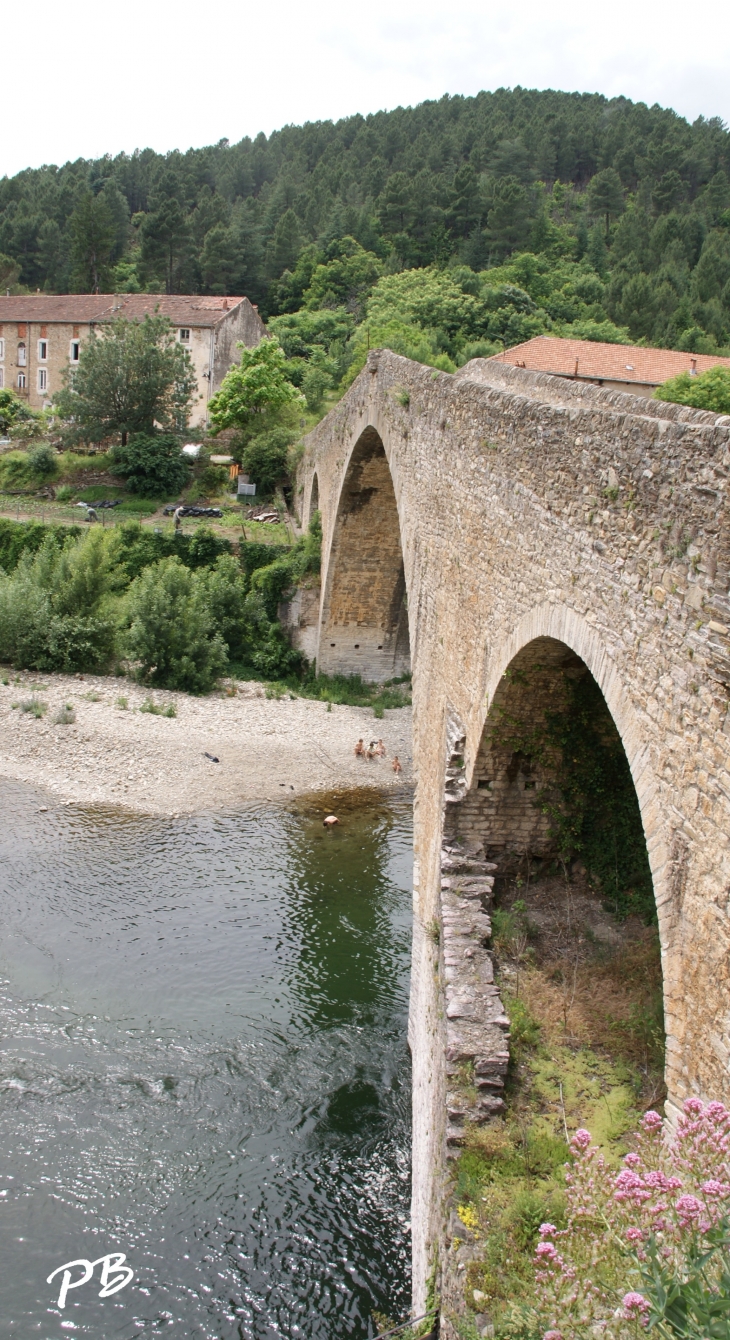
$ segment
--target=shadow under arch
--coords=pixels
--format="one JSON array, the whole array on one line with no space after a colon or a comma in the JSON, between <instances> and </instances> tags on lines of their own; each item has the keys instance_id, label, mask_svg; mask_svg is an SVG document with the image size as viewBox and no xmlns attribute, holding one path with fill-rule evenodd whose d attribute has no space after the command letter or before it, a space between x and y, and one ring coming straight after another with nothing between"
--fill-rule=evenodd
<instances>
[{"instance_id":1,"label":"shadow under arch","mask_svg":"<svg viewBox=\"0 0 730 1340\"><path fill-rule=\"evenodd\" d=\"M398 509L390 468L380 436L371 426L365 429L353 448L340 494L327 561L319 636L318 671L328 674L360 674L365 681L381 682L409 672L411 665L406 583Z\"/></svg>"},{"instance_id":2,"label":"shadow under arch","mask_svg":"<svg viewBox=\"0 0 730 1340\"><path fill-rule=\"evenodd\" d=\"M555 859L570 860L607 907L623 917L634 912L648 920L656 909L661 950L664 1021L667 1038L666 1076L670 1116L676 1089L671 1040L673 1018L671 901L667 887L669 865L657 804L657 789L633 707L595 631L571 611L547 605L531 613L500 650L499 661L489 668L487 710L477 747L470 750L469 782L462 799L446 807L444 837L483 846L486 858L496 865L498 878L548 870Z\"/></svg>"},{"instance_id":3,"label":"shadow under arch","mask_svg":"<svg viewBox=\"0 0 730 1340\"><path fill-rule=\"evenodd\" d=\"M319 482L317 473L315 470L312 481L306 519L306 524L310 525L315 514L319 509Z\"/></svg>"}]
</instances>

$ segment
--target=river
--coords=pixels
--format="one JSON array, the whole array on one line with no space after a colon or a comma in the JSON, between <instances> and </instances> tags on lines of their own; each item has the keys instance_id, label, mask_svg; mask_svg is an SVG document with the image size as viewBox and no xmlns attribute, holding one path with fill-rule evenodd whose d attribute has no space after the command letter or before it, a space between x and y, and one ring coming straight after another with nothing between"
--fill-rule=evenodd
<instances>
[{"instance_id":1,"label":"river","mask_svg":"<svg viewBox=\"0 0 730 1340\"><path fill-rule=\"evenodd\" d=\"M409 1306L410 1067L406 1041L412 871L410 805L361 795L339 799L342 827L325 831L321 799L289 808L259 805L232 812L162 820L113 810L56 804L29 787L4 781L0 786L0 1024L3 1042L0 1066L0 1337L51 1339L74 1335L106 1340L165 1335L201 1340L362 1337L373 1333L373 1311L400 1319ZM112 1295L100 1299L102 1264L58 1306L62 1273L48 1284L50 1273L73 1260L97 1261L122 1252L134 1278ZM72 1284L87 1272L77 1265L68 1275Z\"/></svg>"}]
</instances>

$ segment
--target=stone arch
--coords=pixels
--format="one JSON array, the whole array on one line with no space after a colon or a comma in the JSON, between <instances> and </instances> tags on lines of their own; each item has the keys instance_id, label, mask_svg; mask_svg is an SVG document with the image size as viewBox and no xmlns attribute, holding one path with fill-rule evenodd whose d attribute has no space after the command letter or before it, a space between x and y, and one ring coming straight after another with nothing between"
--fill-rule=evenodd
<instances>
[{"instance_id":1,"label":"stone arch","mask_svg":"<svg viewBox=\"0 0 730 1340\"><path fill-rule=\"evenodd\" d=\"M411 663L406 583L399 515L392 475L382 439L375 429L368 426L356 441L349 458L330 535L320 625L318 668L322 673L360 674L365 680L380 682L409 672Z\"/></svg>"},{"instance_id":2,"label":"stone arch","mask_svg":"<svg viewBox=\"0 0 730 1340\"><path fill-rule=\"evenodd\" d=\"M310 493L308 509L307 510L307 525L310 525L314 515L319 509L319 481L317 472L315 471L313 476Z\"/></svg>"},{"instance_id":3,"label":"stone arch","mask_svg":"<svg viewBox=\"0 0 730 1340\"><path fill-rule=\"evenodd\" d=\"M527 613L491 658L485 680L485 708L481 723L480 737L499 685L507 669L523 649L538 638L547 638L563 643L585 664L599 687L615 725L628 761L641 813L654 888L663 953L670 940L673 920L671 877L670 836L665 830L656 781L648 747L629 693L599 636L583 616L573 609L546 602ZM476 754L469 751L469 774L472 781Z\"/></svg>"},{"instance_id":4,"label":"stone arch","mask_svg":"<svg viewBox=\"0 0 730 1340\"><path fill-rule=\"evenodd\" d=\"M681 1082L677 1069L676 1033L681 1032L681 968L672 883L672 836L666 827L649 752L632 701L601 641L589 624L574 611L555 605L543 605L530 612L491 658L486 679L486 704L478 736L473 734L466 751L466 795L455 804L446 806L444 832L484 844L488 859L495 861L500 870L509 870L526 851L539 858L549 853L549 819L532 803L545 779L528 748L523 754L503 737L494 745L494 725L502 713L517 720L522 712L538 731L546 709L558 706L550 695L559 692L560 677L591 676L628 765L642 826L657 913L661 953L666 1040L667 1113L676 1119ZM535 666L545 667L541 684L524 672Z\"/></svg>"}]
</instances>

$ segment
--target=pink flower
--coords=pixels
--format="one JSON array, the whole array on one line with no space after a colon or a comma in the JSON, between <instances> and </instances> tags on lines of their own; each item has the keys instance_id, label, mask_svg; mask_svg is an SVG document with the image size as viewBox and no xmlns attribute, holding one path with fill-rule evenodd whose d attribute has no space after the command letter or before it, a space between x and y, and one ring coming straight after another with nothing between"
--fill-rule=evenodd
<instances>
[{"instance_id":1,"label":"pink flower","mask_svg":"<svg viewBox=\"0 0 730 1340\"><path fill-rule=\"evenodd\" d=\"M550 1330L545 1332L543 1336L543 1340L563 1340L562 1333L556 1330Z\"/></svg>"},{"instance_id":2,"label":"pink flower","mask_svg":"<svg viewBox=\"0 0 730 1340\"><path fill-rule=\"evenodd\" d=\"M646 1315L650 1310L650 1302L640 1294L635 1292L629 1292L624 1295L622 1302L625 1310L625 1317L630 1320L635 1319L641 1320L646 1325Z\"/></svg>"},{"instance_id":3,"label":"pink flower","mask_svg":"<svg viewBox=\"0 0 730 1340\"><path fill-rule=\"evenodd\" d=\"M704 1113L705 1117L709 1117L714 1121L719 1122L726 1119L730 1114L721 1102L717 1101L712 1101L706 1107Z\"/></svg>"},{"instance_id":4,"label":"pink flower","mask_svg":"<svg viewBox=\"0 0 730 1340\"><path fill-rule=\"evenodd\" d=\"M685 1194L677 1200L675 1207L677 1213L682 1227L690 1227L699 1219L703 1209L701 1202L693 1195Z\"/></svg>"},{"instance_id":5,"label":"pink flower","mask_svg":"<svg viewBox=\"0 0 730 1340\"><path fill-rule=\"evenodd\" d=\"M558 1261L558 1254L553 1244L548 1242L539 1242L536 1248L535 1254L537 1258L545 1260Z\"/></svg>"},{"instance_id":6,"label":"pink flower","mask_svg":"<svg viewBox=\"0 0 730 1340\"><path fill-rule=\"evenodd\" d=\"M633 1168L641 1165L641 1160L636 1153L630 1152L624 1158L624 1164L628 1167Z\"/></svg>"},{"instance_id":7,"label":"pink flower","mask_svg":"<svg viewBox=\"0 0 730 1340\"><path fill-rule=\"evenodd\" d=\"M684 1112L691 1115L700 1115L703 1110L703 1104L698 1098L688 1098L684 1104ZM658 1114L651 1114L655 1116Z\"/></svg>"},{"instance_id":8,"label":"pink flower","mask_svg":"<svg viewBox=\"0 0 730 1340\"><path fill-rule=\"evenodd\" d=\"M572 1138L571 1143L577 1150L582 1151L587 1149L591 1142L591 1135L589 1131L583 1128L579 1128Z\"/></svg>"},{"instance_id":9,"label":"pink flower","mask_svg":"<svg viewBox=\"0 0 730 1340\"><path fill-rule=\"evenodd\" d=\"M645 1114L641 1124L643 1129L648 1132L653 1132L662 1128L663 1124L661 1116L655 1111L649 1109ZM685 1104L685 1110L687 1110L687 1104Z\"/></svg>"},{"instance_id":10,"label":"pink flower","mask_svg":"<svg viewBox=\"0 0 730 1340\"><path fill-rule=\"evenodd\" d=\"M627 1240L631 1242L639 1241L643 1240L643 1235L642 1230L636 1227L632 1227L627 1230L625 1235Z\"/></svg>"},{"instance_id":11,"label":"pink flower","mask_svg":"<svg viewBox=\"0 0 730 1340\"><path fill-rule=\"evenodd\" d=\"M554 1225L548 1222L542 1223L539 1228L539 1234L544 1237L550 1237L558 1231Z\"/></svg>"},{"instance_id":12,"label":"pink flower","mask_svg":"<svg viewBox=\"0 0 730 1340\"><path fill-rule=\"evenodd\" d=\"M713 1197L718 1196L726 1197L730 1192L730 1184L721 1182L716 1179L710 1179L702 1185L701 1189L705 1195Z\"/></svg>"}]
</instances>

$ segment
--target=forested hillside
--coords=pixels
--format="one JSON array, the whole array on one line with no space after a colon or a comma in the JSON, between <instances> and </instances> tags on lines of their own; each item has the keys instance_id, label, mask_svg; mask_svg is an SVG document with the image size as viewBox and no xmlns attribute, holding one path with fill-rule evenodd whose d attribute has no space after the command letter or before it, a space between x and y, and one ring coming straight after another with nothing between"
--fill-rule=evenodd
<instances>
[{"instance_id":1,"label":"forested hillside","mask_svg":"<svg viewBox=\"0 0 730 1340\"><path fill-rule=\"evenodd\" d=\"M62 291L155 291L247 294L273 323L313 402L359 363L367 343L383 343L444 367L546 330L593 338L639 340L706 353L730 346L730 134L718 118L689 124L670 110L600 96L517 90L449 98L410 109L284 129L271 136L162 156L152 151L25 171L0 183L0 282L3 288Z\"/></svg>"}]
</instances>

